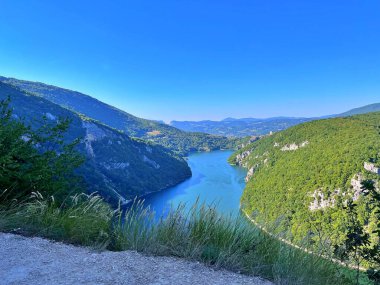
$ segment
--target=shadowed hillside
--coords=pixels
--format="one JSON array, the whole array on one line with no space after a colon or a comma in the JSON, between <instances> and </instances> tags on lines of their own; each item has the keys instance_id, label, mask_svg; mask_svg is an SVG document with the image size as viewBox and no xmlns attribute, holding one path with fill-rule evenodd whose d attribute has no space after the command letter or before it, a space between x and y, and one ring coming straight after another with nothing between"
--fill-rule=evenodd
<instances>
[{"instance_id":1,"label":"shadowed hillside","mask_svg":"<svg viewBox=\"0 0 380 285\"><path fill-rule=\"evenodd\" d=\"M169 150L158 145L131 138L125 134L104 124L64 108L45 99L32 94L22 91L15 87L0 82L0 100L10 98L14 118L22 121L36 129L46 123L54 125L62 118L69 118L71 123L65 138L69 142L79 137L80 143L78 147L81 153L85 155L86 161L79 171L87 183L89 191L98 191L106 198L115 201L119 199L130 199L136 196L164 189L175 185L191 176L191 172L185 160L179 157Z\"/></svg>"},{"instance_id":2,"label":"shadowed hillside","mask_svg":"<svg viewBox=\"0 0 380 285\"><path fill-rule=\"evenodd\" d=\"M139 118L119 109L115 108L87 95L74 91L40 83L14 79L10 78L0 77L0 81L16 86L21 89L27 91L59 105L101 122L111 127L122 131L129 136L151 141L161 145L181 154L184 155L191 151L205 151L230 148L234 148L236 144L235 140L220 136L211 135L202 133L189 133L156 121Z\"/></svg>"}]
</instances>

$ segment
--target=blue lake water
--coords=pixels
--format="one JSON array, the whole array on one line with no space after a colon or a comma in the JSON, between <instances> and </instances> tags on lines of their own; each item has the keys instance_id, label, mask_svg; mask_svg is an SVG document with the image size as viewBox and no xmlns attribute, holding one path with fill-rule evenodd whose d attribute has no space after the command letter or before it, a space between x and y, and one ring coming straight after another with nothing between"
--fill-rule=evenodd
<instances>
[{"instance_id":1,"label":"blue lake water","mask_svg":"<svg viewBox=\"0 0 380 285\"><path fill-rule=\"evenodd\" d=\"M246 170L242 168L229 165L227 161L228 157L232 154L232 151L215 151L211 152L193 153L188 158L188 162L193 174L191 178L176 186L166 190L148 195L145 199L145 205L148 205L159 215L168 211L172 205L173 208L184 202L188 208L195 203L198 198L202 202L209 204L216 205L219 212L228 215L235 215L239 213L239 203L245 184L244 179L246 175Z\"/></svg>"}]
</instances>

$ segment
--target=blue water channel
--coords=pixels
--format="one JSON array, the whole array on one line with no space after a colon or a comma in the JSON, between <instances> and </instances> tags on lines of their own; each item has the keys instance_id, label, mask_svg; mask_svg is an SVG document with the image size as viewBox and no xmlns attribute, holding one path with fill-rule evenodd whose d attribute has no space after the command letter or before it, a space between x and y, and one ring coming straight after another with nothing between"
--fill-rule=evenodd
<instances>
[{"instance_id":1,"label":"blue water channel","mask_svg":"<svg viewBox=\"0 0 380 285\"><path fill-rule=\"evenodd\" d=\"M148 206L159 215L167 213L170 207L177 207L180 203L184 203L188 209L198 200L202 203L215 206L219 212L225 215L235 215L239 214L239 203L245 184L244 180L246 173L245 169L228 164L227 160L233 151L214 151L212 152L192 153L188 158L188 163L191 168L193 174L191 178L176 186L169 189L151 194L145 197L145 205Z\"/></svg>"}]
</instances>

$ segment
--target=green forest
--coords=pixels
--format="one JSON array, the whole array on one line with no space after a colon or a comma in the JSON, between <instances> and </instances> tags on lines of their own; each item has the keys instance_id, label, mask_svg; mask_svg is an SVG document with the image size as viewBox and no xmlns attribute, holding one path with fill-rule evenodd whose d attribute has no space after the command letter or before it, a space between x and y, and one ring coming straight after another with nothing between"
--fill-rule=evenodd
<instances>
[{"instance_id":1,"label":"green forest","mask_svg":"<svg viewBox=\"0 0 380 285\"><path fill-rule=\"evenodd\" d=\"M357 217L355 223L368 237L367 248L378 244L378 206L363 185L355 192L351 179L360 177L360 183L372 183L376 190L380 176L364 169L364 162L372 162L376 166L380 156L380 113L370 113L351 117L321 120L305 123L264 138L245 147L230 157L229 162L247 167L253 174L248 181L241 201L242 207L254 220L274 233L305 247L318 248L324 247L327 252L333 252L338 256L347 249L347 238L350 234L353 216ZM350 212L351 203L356 211Z\"/></svg>"}]
</instances>

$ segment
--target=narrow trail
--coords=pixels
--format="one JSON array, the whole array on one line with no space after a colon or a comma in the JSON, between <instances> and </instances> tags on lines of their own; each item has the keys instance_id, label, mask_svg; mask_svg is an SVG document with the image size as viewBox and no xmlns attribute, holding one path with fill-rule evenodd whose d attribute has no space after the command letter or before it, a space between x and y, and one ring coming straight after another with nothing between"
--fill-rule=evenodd
<instances>
[{"instance_id":1,"label":"narrow trail","mask_svg":"<svg viewBox=\"0 0 380 285\"><path fill-rule=\"evenodd\" d=\"M31 238L10 234L0 233L0 285L13 285L61 284L65 285L74 284L100 284L104 285L119 284L137 285L152 284L158 285L181 284L189 285L200 284L221 285L230 284L273 285L273 283L254 277L246 276L223 270L215 270L202 264L171 257L162 257L146 256L133 251L115 252L106 251L96 252L84 247L78 247L55 242L40 238Z\"/></svg>"}]
</instances>

